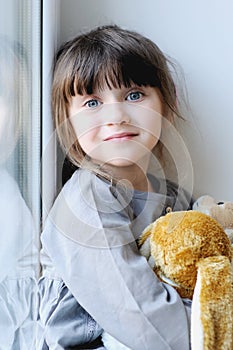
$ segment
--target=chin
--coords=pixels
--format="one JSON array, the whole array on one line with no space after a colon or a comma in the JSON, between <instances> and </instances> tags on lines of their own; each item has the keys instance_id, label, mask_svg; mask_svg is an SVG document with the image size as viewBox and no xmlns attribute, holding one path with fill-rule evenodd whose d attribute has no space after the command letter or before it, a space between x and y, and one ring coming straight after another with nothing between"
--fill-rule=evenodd
<instances>
[{"instance_id":1,"label":"chin","mask_svg":"<svg viewBox=\"0 0 233 350\"><path fill-rule=\"evenodd\" d=\"M120 159L114 159L116 160L112 160L105 163L105 164L117 167L128 167L134 165L135 165L136 162L128 161L130 160Z\"/></svg>"},{"instance_id":2,"label":"chin","mask_svg":"<svg viewBox=\"0 0 233 350\"><path fill-rule=\"evenodd\" d=\"M124 167L130 167L143 164L143 160L147 160L148 158L148 154L138 152L138 154L134 154L133 156L130 154L128 154L124 156L119 157L119 156L112 155L112 157L108 156L107 157L103 155L103 157L96 158L92 158L92 162L93 160L96 164L100 164L101 166L105 166Z\"/></svg>"},{"instance_id":3,"label":"chin","mask_svg":"<svg viewBox=\"0 0 233 350\"><path fill-rule=\"evenodd\" d=\"M101 167L128 167L136 164L137 162L138 161L134 161L122 158L108 159L101 159L91 158L92 162L99 165Z\"/></svg>"}]
</instances>

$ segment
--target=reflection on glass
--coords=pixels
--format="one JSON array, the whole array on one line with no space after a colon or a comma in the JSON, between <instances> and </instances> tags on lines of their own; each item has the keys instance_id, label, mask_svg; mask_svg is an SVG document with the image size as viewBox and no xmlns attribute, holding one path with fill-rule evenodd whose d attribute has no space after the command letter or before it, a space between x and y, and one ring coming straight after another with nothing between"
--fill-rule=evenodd
<instances>
[{"instance_id":1,"label":"reflection on glass","mask_svg":"<svg viewBox=\"0 0 233 350\"><path fill-rule=\"evenodd\" d=\"M36 349L35 342L36 308L37 301L36 296L37 268L38 252L35 219L31 211L33 200L31 186L31 175L29 170L31 166L30 152L31 136L30 105L31 97L30 84L30 65L28 61L28 49L21 44L18 37L14 38L14 33L10 36L0 28L0 161L0 349L12 350L25 349ZM14 22L18 14L16 5L14 13L10 13L9 21ZM2 11L0 15L0 23L8 14ZM9 1L13 5L17 3L14 1ZM0 7L4 9L5 3ZM18 1L21 5L24 1Z\"/></svg>"}]
</instances>

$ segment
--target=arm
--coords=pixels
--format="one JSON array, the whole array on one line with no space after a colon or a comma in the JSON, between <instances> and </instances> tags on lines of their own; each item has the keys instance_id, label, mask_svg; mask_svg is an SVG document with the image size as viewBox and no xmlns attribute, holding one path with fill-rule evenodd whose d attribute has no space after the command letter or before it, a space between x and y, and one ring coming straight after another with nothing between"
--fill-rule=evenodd
<instances>
[{"instance_id":1,"label":"arm","mask_svg":"<svg viewBox=\"0 0 233 350\"><path fill-rule=\"evenodd\" d=\"M60 348L58 349L82 348L81 344L87 344L85 348L89 348L91 342L98 338L102 331L100 327L84 309L80 305L68 289L62 280L57 274L53 266L51 261L43 249L42 251L41 256L41 262L44 269L43 274L38 283L38 290L40 299L37 344L37 349L45 349Z\"/></svg>"},{"instance_id":2,"label":"arm","mask_svg":"<svg viewBox=\"0 0 233 350\"><path fill-rule=\"evenodd\" d=\"M109 198L104 197L104 192L100 191L102 199L101 208L96 209L97 202L93 189L82 183L82 190L85 196L64 197L59 199L54 207L42 237L42 241L59 273L74 296L80 303L106 331L123 343L134 350L151 349L155 346L159 349L168 349L187 350L189 346L189 339L188 318L184 304L174 289L159 282L148 265L146 259L139 254L130 229L130 220L127 210L122 210L109 194ZM90 204L85 202L87 197L92 199ZM104 207L105 200L108 206ZM75 188L70 188L71 193ZM88 213L85 217L84 213Z\"/></svg>"}]
</instances>

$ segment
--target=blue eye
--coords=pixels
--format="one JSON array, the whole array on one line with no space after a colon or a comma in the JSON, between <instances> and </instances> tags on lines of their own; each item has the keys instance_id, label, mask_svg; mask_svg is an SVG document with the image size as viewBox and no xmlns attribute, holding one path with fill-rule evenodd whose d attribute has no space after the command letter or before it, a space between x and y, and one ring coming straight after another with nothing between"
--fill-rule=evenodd
<instances>
[{"instance_id":1,"label":"blue eye","mask_svg":"<svg viewBox=\"0 0 233 350\"><path fill-rule=\"evenodd\" d=\"M90 100L85 103L85 107L86 106L90 108L95 108L99 106L100 104L100 102L99 101L95 99L92 99Z\"/></svg>"},{"instance_id":2,"label":"blue eye","mask_svg":"<svg viewBox=\"0 0 233 350\"><path fill-rule=\"evenodd\" d=\"M138 91L133 91L135 92L131 92L127 97L127 100L130 101L136 101L138 100L142 97L142 93Z\"/></svg>"}]
</instances>

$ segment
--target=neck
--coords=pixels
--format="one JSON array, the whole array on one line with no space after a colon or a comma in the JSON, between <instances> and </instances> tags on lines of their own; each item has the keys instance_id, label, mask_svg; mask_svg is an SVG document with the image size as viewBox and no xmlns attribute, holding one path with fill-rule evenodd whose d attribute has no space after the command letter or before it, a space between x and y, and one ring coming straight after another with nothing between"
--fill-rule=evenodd
<instances>
[{"instance_id":1,"label":"neck","mask_svg":"<svg viewBox=\"0 0 233 350\"><path fill-rule=\"evenodd\" d=\"M147 172L149 163L149 161L145 162L145 161L141 162L138 162L138 164L133 164L128 166L120 167L109 165L105 165L104 167L107 171L114 179L118 180L125 181L125 185L131 187L135 190L143 191L144 192L148 192L153 191L153 189L147 176Z\"/></svg>"}]
</instances>

